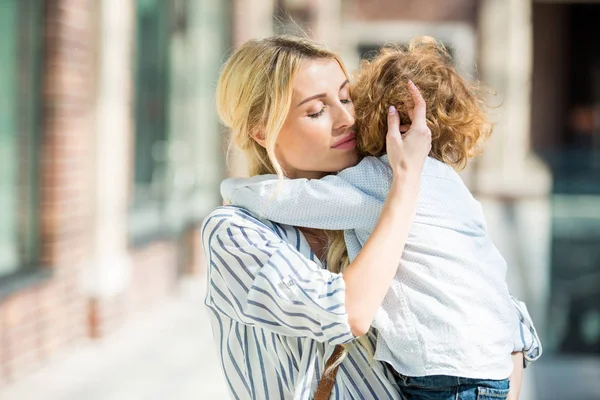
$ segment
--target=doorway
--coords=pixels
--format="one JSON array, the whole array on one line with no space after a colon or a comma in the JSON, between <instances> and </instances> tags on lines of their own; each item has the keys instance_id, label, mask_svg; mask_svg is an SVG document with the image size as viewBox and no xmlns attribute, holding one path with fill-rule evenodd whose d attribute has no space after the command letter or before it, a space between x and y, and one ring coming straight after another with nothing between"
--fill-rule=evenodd
<instances>
[{"instance_id":1,"label":"doorway","mask_svg":"<svg viewBox=\"0 0 600 400\"><path fill-rule=\"evenodd\" d=\"M553 174L552 213L551 291L546 342L546 349L565 354L600 354L600 42L598 38L598 22L600 18L600 3L588 4L580 2L533 2L533 33L534 53L532 87L531 139L533 148L549 165Z\"/></svg>"}]
</instances>

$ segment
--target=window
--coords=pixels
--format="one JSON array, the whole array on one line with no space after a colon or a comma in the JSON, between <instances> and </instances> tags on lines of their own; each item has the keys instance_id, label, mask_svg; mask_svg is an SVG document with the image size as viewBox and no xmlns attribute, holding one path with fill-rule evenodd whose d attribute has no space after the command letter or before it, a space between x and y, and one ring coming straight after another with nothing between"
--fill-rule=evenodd
<instances>
[{"instance_id":1,"label":"window","mask_svg":"<svg viewBox=\"0 0 600 400\"><path fill-rule=\"evenodd\" d=\"M587 356L600 354L600 46L597 40L597 22L600 17L600 6L596 4L536 4L534 26L539 43L535 43L534 70L543 73L535 75L533 104L540 109L533 112L536 130L540 132L535 139L537 150L548 163L553 173L551 265L548 337L546 349L565 354ZM557 39L546 37L549 26L558 33ZM550 129L538 129L542 123L547 123Z\"/></svg>"},{"instance_id":2,"label":"window","mask_svg":"<svg viewBox=\"0 0 600 400\"><path fill-rule=\"evenodd\" d=\"M169 3L161 0L137 0L137 17L135 79L135 97L134 180L130 226L130 235L134 241L139 240L141 236L154 235L162 229L166 194L168 124L169 64Z\"/></svg>"},{"instance_id":3,"label":"window","mask_svg":"<svg viewBox=\"0 0 600 400\"><path fill-rule=\"evenodd\" d=\"M38 220L38 192L40 109L40 82L42 6L41 0L22 1L18 0L2 0L0 4L0 59L2 63L0 70L0 261L0 280L12 276L19 272L31 270L38 261Z\"/></svg>"},{"instance_id":4,"label":"window","mask_svg":"<svg viewBox=\"0 0 600 400\"><path fill-rule=\"evenodd\" d=\"M173 0L171 42L171 63L169 137L168 205L166 209L166 219L171 231L180 232L186 227L202 220L210 210L222 202L219 192L219 184L224 175L223 144L224 137L222 128L218 122L215 103L215 90L221 64L226 58L225 54L231 42L229 35L231 31L228 12L231 8L228 1L194 0Z\"/></svg>"},{"instance_id":5,"label":"window","mask_svg":"<svg viewBox=\"0 0 600 400\"><path fill-rule=\"evenodd\" d=\"M219 184L223 176L223 143L222 130L217 120L214 99L215 87L224 52L230 43L229 1L214 2L209 0L137 0L137 29L135 131L135 171L132 207L129 228L133 245L145 243L159 237L174 237L191 224L202 220L208 211L220 203Z\"/></svg>"}]
</instances>

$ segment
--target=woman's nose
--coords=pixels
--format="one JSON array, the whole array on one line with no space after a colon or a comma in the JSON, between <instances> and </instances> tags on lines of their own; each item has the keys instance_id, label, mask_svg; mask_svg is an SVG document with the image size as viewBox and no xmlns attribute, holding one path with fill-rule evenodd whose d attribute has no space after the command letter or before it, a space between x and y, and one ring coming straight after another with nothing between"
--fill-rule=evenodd
<instances>
[{"instance_id":1,"label":"woman's nose","mask_svg":"<svg viewBox=\"0 0 600 400\"><path fill-rule=\"evenodd\" d=\"M340 111L338 114L338 127L340 128L342 127L353 126L355 122L354 111L353 107L340 107Z\"/></svg>"}]
</instances>

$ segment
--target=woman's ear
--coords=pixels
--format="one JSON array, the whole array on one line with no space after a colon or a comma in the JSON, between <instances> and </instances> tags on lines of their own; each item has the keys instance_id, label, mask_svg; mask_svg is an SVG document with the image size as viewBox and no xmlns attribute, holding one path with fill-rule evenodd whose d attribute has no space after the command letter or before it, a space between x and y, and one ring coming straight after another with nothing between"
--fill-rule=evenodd
<instances>
[{"instance_id":1,"label":"woman's ear","mask_svg":"<svg viewBox=\"0 0 600 400\"><path fill-rule=\"evenodd\" d=\"M264 148L266 148L266 140L262 131L253 131L251 134L251 136L258 144Z\"/></svg>"}]
</instances>

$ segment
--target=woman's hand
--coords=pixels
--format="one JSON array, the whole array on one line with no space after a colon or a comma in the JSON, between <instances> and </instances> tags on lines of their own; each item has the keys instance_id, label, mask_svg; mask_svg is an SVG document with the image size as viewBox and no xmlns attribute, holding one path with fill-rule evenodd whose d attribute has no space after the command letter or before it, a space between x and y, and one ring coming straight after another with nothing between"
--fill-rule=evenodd
<instances>
[{"instance_id":1,"label":"woman's hand","mask_svg":"<svg viewBox=\"0 0 600 400\"><path fill-rule=\"evenodd\" d=\"M388 159L394 173L394 179L403 176L407 173L412 175L415 174L420 178L420 174L425 160L431 149L431 132L426 123L426 104L420 92L413 82L409 80L408 88L413 100L413 108L408 111L411 122L410 129L402 136L401 131L399 116L395 107L391 106L388 113L388 129L386 141ZM406 130L403 125L402 130Z\"/></svg>"}]
</instances>

